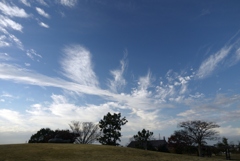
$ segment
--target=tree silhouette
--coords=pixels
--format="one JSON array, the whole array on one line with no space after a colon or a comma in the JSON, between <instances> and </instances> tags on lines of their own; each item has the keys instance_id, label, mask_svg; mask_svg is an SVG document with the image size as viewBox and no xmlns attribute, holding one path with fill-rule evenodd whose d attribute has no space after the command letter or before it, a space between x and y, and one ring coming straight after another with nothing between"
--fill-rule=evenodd
<instances>
[{"instance_id":1,"label":"tree silhouette","mask_svg":"<svg viewBox=\"0 0 240 161\"><path fill-rule=\"evenodd\" d=\"M48 143L48 139L49 140L55 137L55 132L49 128L44 128L40 129L36 134L33 134L28 142L29 143Z\"/></svg>"},{"instance_id":2,"label":"tree silhouette","mask_svg":"<svg viewBox=\"0 0 240 161\"><path fill-rule=\"evenodd\" d=\"M148 130L143 129L140 133L140 131L138 131L137 135L135 135L133 136L134 140L138 142L137 145L140 149L141 148L148 150L146 149L149 149L150 144L149 146L148 141L153 139L153 132L151 132Z\"/></svg>"},{"instance_id":3,"label":"tree silhouette","mask_svg":"<svg viewBox=\"0 0 240 161\"><path fill-rule=\"evenodd\" d=\"M179 131L174 131L174 135L173 133L168 139L168 144L170 147L174 147L176 153L181 154L185 151L186 151L187 147L191 146L193 144L193 140L190 138L189 138L187 134L188 134L187 131L183 130L177 130Z\"/></svg>"},{"instance_id":4,"label":"tree silhouette","mask_svg":"<svg viewBox=\"0 0 240 161\"><path fill-rule=\"evenodd\" d=\"M49 128L42 128L35 134L33 134L28 142L29 143L61 143L73 143L74 139L74 135L68 130L56 130L54 131Z\"/></svg>"},{"instance_id":5,"label":"tree silhouette","mask_svg":"<svg viewBox=\"0 0 240 161\"><path fill-rule=\"evenodd\" d=\"M199 156L203 156L202 155L201 151L202 145L206 143L206 140L214 140L218 139L218 132L212 129L216 128L220 127L220 126L213 122L209 122L197 120L195 121L188 121L179 123L179 125L178 126L184 130L186 132L186 136L190 138L189 139L193 140L193 144L194 143L198 145L198 150Z\"/></svg>"},{"instance_id":6,"label":"tree silhouette","mask_svg":"<svg viewBox=\"0 0 240 161\"><path fill-rule=\"evenodd\" d=\"M118 141L121 141L120 138L122 136L120 130L121 132L121 126L125 125L128 122L125 117L123 118L121 118L121 113L116 114L115 112L112 116L112 114L108 112L107 115L104 116L102 120L99 121L100 132L101 130L102 134L103 135L98 138L98 141L104 145L114 145L112 146L120 145L116 142Z\"/></svg>"}]
</instances>

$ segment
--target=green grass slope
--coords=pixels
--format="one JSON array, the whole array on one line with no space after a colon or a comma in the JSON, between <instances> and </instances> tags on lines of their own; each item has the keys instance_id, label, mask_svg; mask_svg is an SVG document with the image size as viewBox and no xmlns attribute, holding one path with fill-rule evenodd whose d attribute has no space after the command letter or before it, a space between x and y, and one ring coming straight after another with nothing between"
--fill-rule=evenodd
<instances>
[{"instance_id":1,"label":"green grass slope","mask_svg":"<svg viewBox=\"0 0 240 161\"><path fill-rule=\"evenodd\" d=\"M95 145L88 145L66 144L20 144L16 145L0 145L0 161L202 161L209 160L216 161L223 160L223 157L219 158L214 157L210 158L201 158L194 156L190 156L173 154L156 152L135 149L123 147L118 147Z\"/></svg>"}]
</instances>

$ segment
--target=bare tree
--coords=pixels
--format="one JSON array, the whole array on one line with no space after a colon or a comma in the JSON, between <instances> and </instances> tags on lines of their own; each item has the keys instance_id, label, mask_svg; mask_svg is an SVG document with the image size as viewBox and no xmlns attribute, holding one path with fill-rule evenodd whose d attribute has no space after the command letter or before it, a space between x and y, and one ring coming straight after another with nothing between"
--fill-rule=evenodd
<instances>
[{"instance_id":1,"label":"bare tree","mask_svg":"<svg viewBox=\"0 0 240 161\"><path fill-rule=\"evenodd\" d=\"M214 140L218 139L218 132L212 129L216 128L220 127L220 126L213 122L208 122L197 120L195 121L191 121L181 122L179 125L179 127L183 128L186 132L186 134L193 142L194 143L198 145L198 148L199 156L201 156L201 149L203 144L206 143L206 140Z\"/></svg>"},{"instance_id":2,"label":"bare tree","mask_svg":"<svg viewBox=\"0 0 240 161\"><path fill-rule=\"evenodd\" d=\"M86 122L72 121L70 125L69 123L70 128L75 135L76 136L75 143L82 144L90 144L97 140L98 137L100 137L101 133L100 133L98 124L95 124L91 122Z\"/></svg>"}]
</instances>

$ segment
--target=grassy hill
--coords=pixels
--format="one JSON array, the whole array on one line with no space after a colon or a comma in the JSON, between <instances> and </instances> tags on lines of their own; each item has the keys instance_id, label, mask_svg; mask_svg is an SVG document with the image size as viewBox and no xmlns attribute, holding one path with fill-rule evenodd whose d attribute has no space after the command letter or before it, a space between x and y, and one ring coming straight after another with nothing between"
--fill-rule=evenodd
<instances>
[{"instance_id":1,"label":"grassy hill","mask_svg":"<svg viewBox=\"0 0 240 161\"><path fill-rule=\"evenodd\" d=\"M224 158L222 157L201 158L194 156L190 156L173 154L156 152L135 149L123 147L116 147L96 145L88 145L66 144L19 144L15 145L0 145L0 161L128 161L126 160L133 161L209 161L215 161L224 160Z\"/></svg>"}]
</instances>

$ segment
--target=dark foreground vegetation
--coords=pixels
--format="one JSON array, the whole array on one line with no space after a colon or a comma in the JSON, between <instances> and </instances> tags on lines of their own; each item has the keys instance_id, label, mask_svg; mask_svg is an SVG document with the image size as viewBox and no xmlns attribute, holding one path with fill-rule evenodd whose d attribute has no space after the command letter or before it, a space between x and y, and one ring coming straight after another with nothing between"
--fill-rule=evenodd
<instances>
[{"instance_id":1,"label":"dark foreground vegetation","mask_svg":"<svg viewBox=\"0 0 240 161\"><path fill-rule=\"evenodd\" d=\"M131 148L111 146L98 145L76 144L43 144L30 144L8 145L0 145L0 161L97 161L157 161L218 161L225 160L224 156L214 156L210 158L208 157L201 158L196 156L184 155L157 152L145 150ZM231 158L237 161L240 160L240 155L233 155Z\"/></svg>"}]
</instances>

